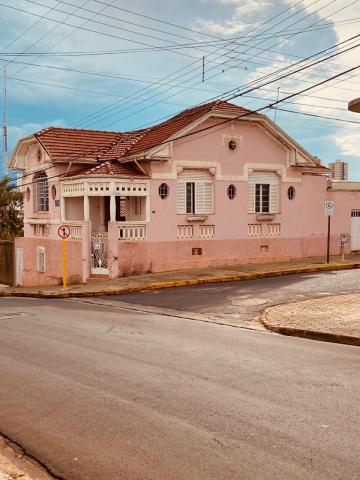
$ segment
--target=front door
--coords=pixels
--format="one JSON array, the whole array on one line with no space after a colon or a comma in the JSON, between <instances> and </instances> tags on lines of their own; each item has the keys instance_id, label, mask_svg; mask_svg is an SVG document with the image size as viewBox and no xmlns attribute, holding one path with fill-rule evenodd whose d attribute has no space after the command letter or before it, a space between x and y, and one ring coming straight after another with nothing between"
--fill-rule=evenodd
<instances>
[{"instance_id":1,"label":"front door","mask_svg":"<svg viewBox=\"0 0 360 480\"><path fill-rule=\"evenodd\" d=\"M91 238L91 274L108 274L109 272L108 266L107 249L107 232L93 232Z\"/></svg>"}]
</instances>

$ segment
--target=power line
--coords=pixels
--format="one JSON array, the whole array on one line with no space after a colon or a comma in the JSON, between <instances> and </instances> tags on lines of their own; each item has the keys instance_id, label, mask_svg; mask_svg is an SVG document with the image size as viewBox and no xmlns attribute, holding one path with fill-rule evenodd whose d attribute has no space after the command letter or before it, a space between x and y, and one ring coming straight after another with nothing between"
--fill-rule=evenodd
<instances>
[{"instance_id":1,"label":"power line","mask_svg":"<svg viewBox=\"0 0 360 480\"><path fill-rule=\"evenodd\" d=\"M140 109L131 114L116 120L115 122L112 122L105 125L106 127L111 126L120 121L135 115L149 108L150 107L144 107ZM158 97L158 96L177 87L171 87L169 88L156 94L151 96L150 98ZM313 15L314 12L313 12L292 23L291 26L302 21L309 16ZM180 91L170 95L166 98L171 98L186 90L189 87L185 87L180 90ZM276 25L272 26L265 30L265 32L270 30L275 27L281 23L285 20L281 20L283 21L277 23ZM218 73L211 76L207 76L207 81L220 73ZM122 112L129 109L131 107L124 108L122 108L118 113ZM300 13L299 12L295 12L287 18L287 20L298 13ZM189 79L187 79L187 81L191 80L197 77L197 74ZM182 84L184 84L184 81L178 83L178 87L181 87ZM255 46L255 47L259 45L265 41L259 41ZM312 5L318 2L318 0L316 0L309 5ZM329 5L335 2L337 0L332 0L328 5ZM208 72L214 69L216 67L211 67L208 71ZM316 22L311 25L315 25L321 21L316 21ZM197 81L199 82L195 82L195 86L196 85L202 82ZM93 116L95 116L102 111L95 113L97 114L93 114ZM278 42L270 47L270 48L277 44L282 42ZM321 7L315 12L318 12L321 8L325 7ZM114 106L120 102L115 102ZM217 58L221 58L220 54ZM129 102L125 102L125 105L130 102L128 101ZM300 12L303 10L306 8L304 7ZM111 108L113 107L107 107L109 108L107 109ZM238 49L234 49L235 51ZM76 124L78 123L80 122L76 122ZM104 111L104 109L101 110ZM250 49L251 51L251 46ZM242 62L244 61L243 59Z\"/></svg>"},{"instance_id":2,"label":"power line","mask_svg":"<svg viewBox=\"0 0 360 480\"><path fill-rule=\"evenodd\" d=\"M356 124L360 124L360 122L359 121L349 120L338 118L325 116L317 114L315 114L307 112L302 112L288 109L280 108L278 106L278 110L290 113L298 114L317 118L334 121L348 123Z\"/></svg>"},{"instance_id":3,"label":"power line","mask_svg":"<svg viewBox=\"0 0 360 480\"><path fill-rule=\"evenodd\" d=\"M107 107L103 107L103 108L97 111L92 114L82 118L75 122L75 125L91 117L95 117L101 114L107 110L110 110L114 108L118 105L122 103L123 103L123 106L130 102L131 98L132 98L136 95L135 94L130 96L128 101L124 103L125 102L116 102L111 105ZM259 25L254 29L251 31L253 32L262 27L268 23L269 23L274 19L280 16L284 13L293 8L303 2L301 1L290 6L282 12L271 17L266 21ZM263 32L261 33L265 33L269 31L284 21L279 22L276 24L269 27ZM161 92L155 95L153 95L149 98L153 98L157 96L162 93L164 93L172 89L168 89L163 92ZM309 14L296 22L290 25L293 25L313 14ZM286 19L290 18L300 12L295 12L289 17ZM239 38L244 38L247 36L248 32L241 37ZM181 86L184 82L179 82L177 86ZM221 58L222 55L218 55L215 59ZM197 76L194 76L187 80L188 81L193 79ZM146 93L146 88L145 91L140 97L143 97ZM183 72L181 76L180 74L180 78L184 76L186 74L184 73ZM120 111L120 112L128 109L129 107L126 108L121 110ZM196 70L194 69L187 73L191 73ZM319 0L315 0L311 5L315 3ZM142 109L136 112L135 113L135 114L141 111L142 111ZM262 43L264 42L259 42L256 46ZM301 11L305 9L305 7L300 10L301 13ZM179 92L180 93L185 90L184 89ZM170 97L177 95L175 94ZM138 92L136 93L142 93L140 92L142 91ZM199 83L198 81L196 84ZM229 42L232 43L234 42Z\"/></svg>"},{"instance_id":4,"label":"power line","mask_svg":"<svg viewBox=\"0 0 360 480\"><path fill-rule=\"evenodd\" d=\"M345 71L339 73L325 80L294 93L290 94L285 97L260 108L246 112L234 117L225 119L214 125L210 125L201 129L183 134L161 142L156 142L152 145L148 147L146 151L150 151L153 148L195 135L211 130L233 121L239 119L255 114L267 109L270 109L277 105L317 87L342 76L347 74L360 68L360 64ZM87 152L87 156L110 148L114 145L109 143L109 146L98 149L91 152ZM55 178L61 178L70 174L67 172L62 174L58 174L48 178L48 180ZM22 187L36 183L36 181L32 181L21 185ZM77 157L71 157L72 162L78 159L82 158L82 155ZM241 94L235 94L231 99L237 98ZM101 165L107 161L102 161L96 165ZM82 171L84 166L80 171Z\"/></svg>"},{"instance_id":5,"label":"power line","mask_svg":"<svg viewBox=\"0 0 360 480\"><path fill-rule=\"evenodd\" d=\"M204 46L215 47L222 43L236 42L237 39L242 37L233 37L227 40L223 40L204 42L195 42L169 46L158 46L128 49L105 50L95 51L65 51L53 52L49 51L29 52L0 52L1 55L11 57L16 56L49 56L70 57L93 56L100 56L126 54L142 53L162 51L173 51L174 49L189 48L200 46ZM330 25L325 25L312 29L304 29L294 30L287 32L285 31L280 35L263 36L260 32L258 35L247 35L247 39L262 37L268 39L301 33L312 32L329 28L333 28L333 24L344 24L359 23L360 19L356 20L349 20L334 22ZM256 47L242 41L241 46L251 46L254 50L267 51L273 53L281 53L282 55L297 58L304 58L302 57L288 52L284 52ZM78 27L74 26L75 30Z\"/></svg>"},{"instance_id":6,"label":"power line","mask_svg":"<svg viewBox=\"0 0 360 480\"><path fill-rule=\"evenodd\" d=\"M259 84L260 81L270 77L277 73L285 72L285 71L313 58L329 50L336 48L340 45L347 42L351 41L360 36L360 34L344 41L337 45L328 48L310 56L287 67L284 67L281 69L259 78L255 81L251 82L247 85L245 85L241 88L251 87L243 93L249 93L255 89L261 86L265 86L269 84L274 82L276 80L270 80L260 85ZM312 66L335 57L348 51L354 48L349 46L349 48L337 53L331 55L322 60L318 60L311 65ZM308 67L304 66L291 74L297 73L302 71ZM106 124L105 127L111 126L120 120L115 120L117 121ZM281 77L275 79L278 81L289 76L286 74ZM227 94L231 94L234 91L238 91L238 87L227 92ZM138 113L148 107L145 107L134 113ZM169 98L176 95L172 95L167 98ZM123 117L121 120L129 117ZM212 100L211 98L206 101Z\"/></svg>"}]
</instances>

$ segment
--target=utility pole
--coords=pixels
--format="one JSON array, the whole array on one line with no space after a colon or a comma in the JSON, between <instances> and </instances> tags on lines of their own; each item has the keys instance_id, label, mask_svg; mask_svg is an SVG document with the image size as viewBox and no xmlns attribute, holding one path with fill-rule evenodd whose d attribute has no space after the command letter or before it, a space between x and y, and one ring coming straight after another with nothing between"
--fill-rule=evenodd
<instances>
[{"instance_id":1,"label":"utility pole","mask_svg":"<svg viewBox=\"0 0 360 480\"><path fill-rule=\"evenodd\" d=\"M3 109L3 174L6 175L8 174L8 147L7 124L7 84L6 71L6 67L4 67L3 74L3 100L4 104Z\"/></svg>"}]
</instances>

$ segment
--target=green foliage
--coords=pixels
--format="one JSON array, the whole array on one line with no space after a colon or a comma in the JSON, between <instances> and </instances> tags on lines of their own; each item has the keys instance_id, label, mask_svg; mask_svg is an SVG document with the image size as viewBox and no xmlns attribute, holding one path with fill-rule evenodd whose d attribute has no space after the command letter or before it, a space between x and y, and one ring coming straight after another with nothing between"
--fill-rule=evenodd
<instances>
[{"instance_id":1,"label":"green foliage","mask_svg":"<svg viewBox=\"0 0 360 480\"><path fill-rule=\"evenodd\" d=\"M0 240L11 240L16 236L23 236L23 197L22 193L18 191L14 182L10 177L6 176L0 180Z\"/></svg>"}]
</instances>

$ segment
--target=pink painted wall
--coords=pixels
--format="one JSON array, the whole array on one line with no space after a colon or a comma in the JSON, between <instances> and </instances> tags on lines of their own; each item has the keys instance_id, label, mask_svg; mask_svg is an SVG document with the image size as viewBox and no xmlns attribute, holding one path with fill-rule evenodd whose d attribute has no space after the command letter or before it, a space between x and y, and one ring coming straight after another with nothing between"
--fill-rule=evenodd
<instances>
[{"instance_id":1,"label":"pink painted wall","mask_svg":"<svg viewBox=\"0 0 360 480\"><path fill-rule=\"evenodd\" d=\"M29 286L62 285L62 264L61 241L42 238L16 238L15 243L15 247L24 247L24 263L23 282L25 287ZM68 284L75 284L82 283L81 261L82 257L82 241L67 240L67 280ZM44 247L46 258L46 271L43 273L38 272L37 261L37 247Z\"/></svg>"},{"instance_id":2,"label":"pink painted wall","mask_svg":"<svg viewBox=\"0 0 360 480\"><path fill-rule=\"evenodd\" d=\"M236 239L248 239L248 224L257 223L256 214L248 214L248 181L240 181L235 177L244 176L244 166L248 163L285 166L287 177L291 179L300 179L301 183L288 181L285 183L281 182L280 203L280 211L272 223L281 223L281 238L320 237L326 235L326 219L324 215L324 201L332 197L327 191L327 178L322 176L303 175L295 169L288 166L287 151L274 140L259 126L252 124L234 124L220 130L211 131L205 136L201 134L190 137L174 144L172 161L166 162L154 162L151 166L151 174L172 175L172 162L183 164L187 161L204 163L204 168L210 164L217 164L220 168L222 176L234 177L236 179L222 179L217 176L215 183L215 211L204 223L216 226L215 240ZM176 179L152 179L151 188L151 220L148 237L149 241L185 241L177 239L177 225L187 225L186 215L177 214L177 196ZM228 136L235 135L242 137L243 146L232 152L222 142L222 135ZM349 231L349 223L346 230L341 214L337 212L334 224L335 232ZM169 197L164 200L159 197L158 188L163 181L171 187ZM237 189L237 196L231 201L227 196L227 187L233 183ZM295 187L296 194L293 200L288 200L287 191L290 185ZM279 246L279 254L285 254Z\"/></svg>"}]
</instances>

